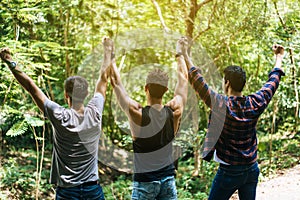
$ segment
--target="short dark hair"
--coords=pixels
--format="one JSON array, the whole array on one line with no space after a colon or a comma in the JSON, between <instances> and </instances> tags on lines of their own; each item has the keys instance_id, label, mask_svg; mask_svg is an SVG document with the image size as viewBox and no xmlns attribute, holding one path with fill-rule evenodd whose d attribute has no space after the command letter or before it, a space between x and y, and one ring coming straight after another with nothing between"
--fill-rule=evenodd
<instances>
[{"instance_id":1,"label":"short dark hair","mask_svg":"<svg viewBox=\"0 0 300 200\"><path fill-rule=\"evenodd\" d=\"M245 85L246 81L246 74L244 70L241 67L233 65L234 66L229 66L225 68L224 73L224 77L225 83L228 79L230 83L232 89L238 92L241 92L243 89Z\"/></svg>"},{"instance_id":2,"label":"short dark hair","mask_svg":"<svg viewBox=\"0 0 300 200\"><path fill-rule=\"evenodd\" d=\"M66 79L64 83L65 92L67 93L71 100L71 101L76 102L83 103L84 99L87 97L88 93L88 82L83 77L79 76L71 76Z\"/></svg>"},{"instance_id":3,"label":"short dark hair","mask_svg":"<svg viewBox=\"0 0 300 200\"><path fill-rule=\"evenodd\" d=\"M147 86L151 97L158 98L162 98L162 97L167 90L168 84L168 78L169 80L168 74L160 69L156 68L158 69L155 69L149 73L146 79L146 86Z\"/></svg>"}]
</instances>

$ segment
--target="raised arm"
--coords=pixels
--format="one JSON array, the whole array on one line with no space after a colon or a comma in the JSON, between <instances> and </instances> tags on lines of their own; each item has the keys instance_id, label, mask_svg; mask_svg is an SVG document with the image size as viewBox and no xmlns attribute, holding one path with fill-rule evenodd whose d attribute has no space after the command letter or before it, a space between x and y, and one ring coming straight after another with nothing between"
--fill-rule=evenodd
<instances>
[{"instance_id":1,"label":"raised arm","mask_svg":"<svg viewBox=\"0 0 300 200\"><path fill-rule=\"evenodd\" d=\"M36 104L43 113L44 111L44 102L46 101L47 97L34 82L30 77L23 72L22 71L17 65L17 63L13 61L12 57L8 48L3 48L0 53L0 56L3 61L9 66L9 68L14 76L20 84L25 90L29 92Z\"/></svg>"},{"instance_id":2,"label":"raised arm","mask_svg":"<svg viewBox=\"0 0 300 200\"><path fill-rule=\"evenodd\" d=\"M186 65L188 71L194 66L195 66L192 61L189 55L188 50L190 48L189 39L185 37L182 38L184 42L183 44L185 44L179 47L181 48L177 48L177 50L178 54L183 55Z\"/></svg>"},{"instance_id":3,"label":"raised arm","mask_svg":"<svg viewBox=\"0 0 300 200\"><path fill-rule=\"evenodd\" d=\"M111 68L110 75L111 83L114 89L117 99L118 102L123 111L125 112L131 123L135 122L133 123L139 126L141 125L142 118L142 114L141 110L142 106L137 102L130 98L128 94L121 81L121 79L119 71L118 71L115 59L113 58L112 60L110 70Z\"/></svg>"},{"instance_id":4,"label":"raised arm","mask_svg":"<svg viewBox=\"0 0 300 200\"><path fill-rule=\"evenodd\" d=\"M108 79L108 75L109 67L111 64L111 58L114 50L113 43L109 38L105 37L104 37L102 42L104 50L103 62L99 72L99 77L97 81L95 89L95 93L101 93L105 99L107 86Z\"/></svg>"},{"instance_id":5,"label":"raised arm","mask_svg":"<svg viewBox=\"0 0 300 200\"><path fill-rule=\"evenodd\" d=\"M273 68L269 74L269 76L268 80L259 91L252 95L251 96L251 97L261 99L257 102L261 102L261 103L257 105L264 108L268 105L276 91L279 85L279 84L281 77L285 75L281 67L284 54L284 47L283 47L279 45L273 45L272 49L275 55L275 64Z\"/></svg>"},{"instance_id":6,"label":"raised arm","mask_svg":"<svg viewBox=\"0 0 300 200\"><path fill-rule=\"evenodd\" d=\"M178 54L183 55L186 65L188 72L188 77L189 81L196 92L206 105L212 109L217 110L218 110L224 106L224 96L221 95L212 90L206 82L204 78L200 69L194 65L188 53L189 44L188 43L188 39L184 40L186 41L182 47L180 52Z\"/></svg>"},{"instance_id":7,"label":"raised arm","mask_svg":"<svg viewBox=\"0 0 300 200\"><path fill-rule=\"evenodd\" d=\"M186 46L186 38L182 38L177 41L177 45L176 49L177 53L176 55L177 67L177 83L175 89L174 98L169 102L166 104L169 106L173 109L174 121L174 126L175 134L176 134L179 127L180 121L184 108L184 106L187 100L188 86L188 72L187 68L186 63L182 54L181 52L180 54L182 47L183 49L185 44Z\"/></svg>"},{"instance_id":8,"label":"raised arm","mask_svg":"<svg viewBox=\"0 0 300 200\"><path fill-rule=\"evenodd\" d=\"M178 79L177 84L175 88L175 91L174 98L181 98L182 104L182 108L185 104L187 99L188 87L188 71L184 57L182 54L176 54L177 68L177 75ZM187 48L184 46L187 46L187 40L186 38L182 38L178 40L177 45L177 49L182 49Z\"/></svg>"}]
</instances>

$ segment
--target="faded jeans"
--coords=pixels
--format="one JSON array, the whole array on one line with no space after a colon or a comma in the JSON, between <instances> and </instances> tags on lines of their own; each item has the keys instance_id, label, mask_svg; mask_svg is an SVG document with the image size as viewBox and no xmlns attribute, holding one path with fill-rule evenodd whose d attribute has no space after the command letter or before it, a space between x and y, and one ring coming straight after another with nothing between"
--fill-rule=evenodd
<instances>
[{"instance_id":1,"label":"faded jeans","mask_svg":"<svg viewBox=\"0 0 300 200\"><path fill-rule=\"evenodd\" d=\"M231 165L225 165L221 164L213 181L213 183L208 200L228 200L235 191L238 190L239 200L255 200L257 183L258 183L259 170L257 162L254 163L249 165L239 165L235 166Z\"/></svg>"},{"instance_id":2,"label":"faded jeans","mask_svg":"<svg viewBox=\"0 0 300 200\"><path fill-rule=\"evenodd\" d=\"M159 181L145 182L140 182L134 181L133 184L132 200L177 200L177 193L174 176L169 176L164 178Z\"/></svg>"}]
</instances>

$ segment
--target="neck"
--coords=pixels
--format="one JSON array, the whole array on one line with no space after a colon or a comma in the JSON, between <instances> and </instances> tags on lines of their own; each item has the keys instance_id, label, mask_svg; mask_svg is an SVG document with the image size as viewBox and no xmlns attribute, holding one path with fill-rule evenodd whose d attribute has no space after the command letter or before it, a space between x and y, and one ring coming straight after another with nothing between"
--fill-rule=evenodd
<instances>
[{"instance_id":1,"label":"neck","mask_svg":"<svg viewBox=\"0 0 300 200\"><path fill-rule=\"evenodd\" d=\"M162 99L149 97L147 100L147 104L150 106L156 105L161 108L162 106Z\"/></svg>"},{"instance_id":2,"label":"neck","mask_svg":"<svg viewBox=\"0 0 300 200\"><path fill-rule=\"evenodd\" d=\"M84 105L81 103L75 103L69 106L77 112L77 113L82 114L84 113Z\"/></svg>"},{"instance_id":3,"label":"neck","mask_svg":"<svg viewBox=\"0 0 300 200\"><path fill-rule=\"evenodd\" d=\"M242 95L243 97L242 92L238 92L231 89L229 89L227 93L227 96L235 96L242 97Z\"/></svg>"}]
</instances>

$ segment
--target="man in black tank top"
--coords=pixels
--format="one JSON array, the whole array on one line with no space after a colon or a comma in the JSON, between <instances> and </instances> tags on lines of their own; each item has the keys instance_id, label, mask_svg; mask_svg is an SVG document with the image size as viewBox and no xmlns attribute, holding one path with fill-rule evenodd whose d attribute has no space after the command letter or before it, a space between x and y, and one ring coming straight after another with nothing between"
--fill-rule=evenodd
<instances>
[{"instance_id":1,"label":"man in black tank top","mask_svg":"<svg viewBox=\"0 0 300 200\"><path fill-rule=\"evenodd\" d=\"M168 75L160 69L156 69L149 73L146 80L145 90L147 99L147 106L143 107L137 102L129 97L121 81L119 72L114 59L112 59L111 72L111 82L118 100L119 104L124 112L126 113L130 123L131 135L133 140L134 158L134 167L133 186L132 199L152 200L157 199L164 199L173 200L177 199L177 192L175 184L175 173L174 160L172 156L172 142L179 128L180 121L185 103L187 99L188 84L187 77L187 68L183 57L180 51L183 45L187 42L185 38L180 38L177 43L176 59L178 66L177 72L178 74L178 81L175 89L174 98L169 101L166 105L161 104L163 96L168 89Z\"/></svg>"}]
</instances>

